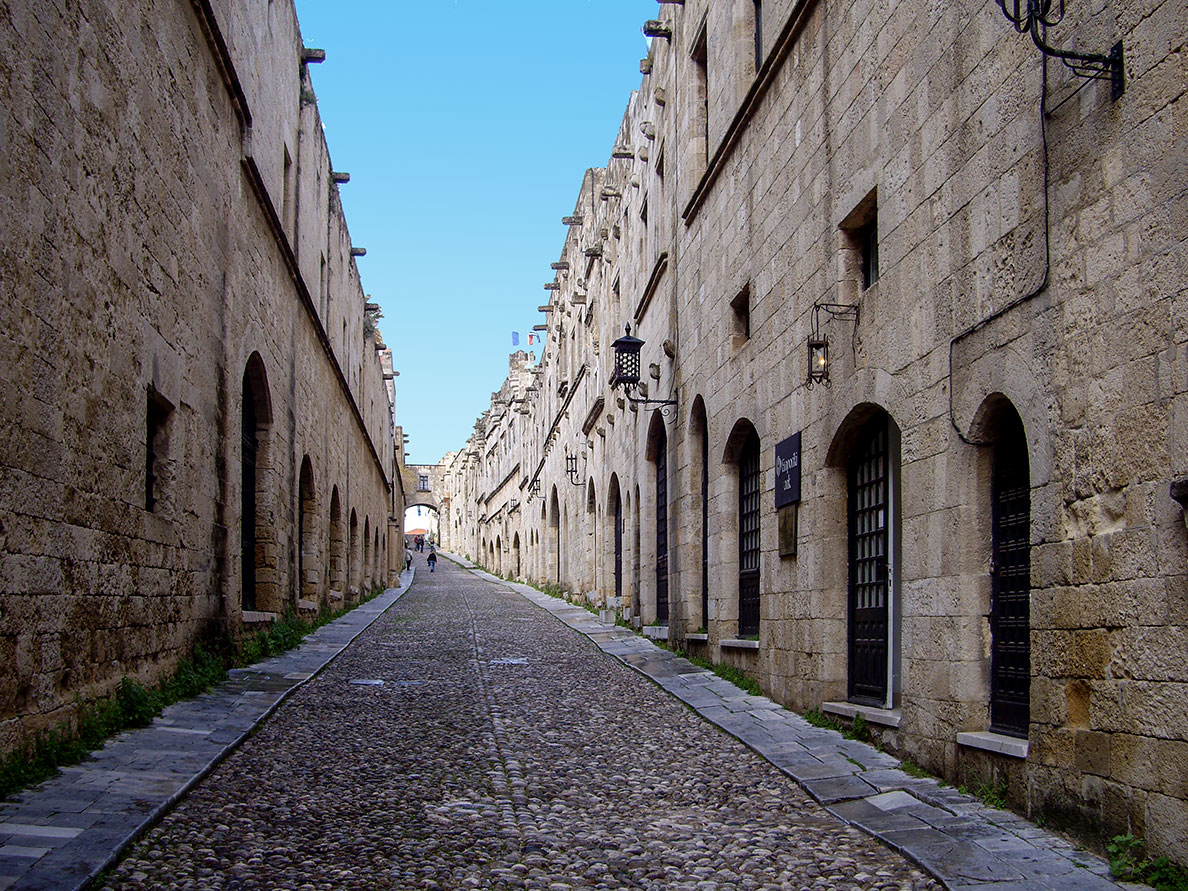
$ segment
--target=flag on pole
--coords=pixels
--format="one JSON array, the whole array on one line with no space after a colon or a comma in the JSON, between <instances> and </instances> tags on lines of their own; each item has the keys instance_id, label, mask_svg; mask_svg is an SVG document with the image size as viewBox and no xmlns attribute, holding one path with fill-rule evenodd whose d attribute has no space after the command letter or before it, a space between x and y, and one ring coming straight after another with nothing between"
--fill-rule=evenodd
<instances>
[{"instance_id":1,"label":"flag on pole","mask_svg":"<svg viewBox=\"0 0 1188 891\"><path fill-rule=\"evenodd\" d=\"M512 346L519 346L519 332L513 331L512 334Z\"/></svg>"}]
</instances>

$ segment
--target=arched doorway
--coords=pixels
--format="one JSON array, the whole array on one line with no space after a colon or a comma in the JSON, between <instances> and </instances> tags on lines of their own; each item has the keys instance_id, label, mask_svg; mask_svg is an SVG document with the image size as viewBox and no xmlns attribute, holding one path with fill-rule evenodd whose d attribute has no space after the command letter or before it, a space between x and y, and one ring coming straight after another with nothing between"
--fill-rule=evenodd
<instances>
[{"instance_id":1,"label":"arched doorway","mask_svg":"<svg viewBox=\"0 0 1188 891\"><path fill-rule=\"evenodd\" d=\"M663 626L669 621L669 559L668 536L668 447L667 432L658 410L653 416L648 438L647 458L655 464L654 508L655 512L655 589L656 621Z\"/></svg>"},{"instance_id":2,"label":"arched doorway","mask_svg":"<svg viewBox=\"0 0 1188 891\"><path fill-rule=\"evenodd\" d=\"M303 459L299 480L298 507L298 527L299 531L297 584L298 598L313 602L319 602L319 581L321 577L317 530L317 507L312 464L311 460L307 454Z\"/></svg>"},{"instance_id":3,"label":"arched doorway","mask_svg":"<svg viewBox=\"0 0 1188 891\"><path fill-rule=\"evenodd\" d=\"M852 701L883 707L891 707L896 692L898 673L898 632L897 585L899 542L898 492L899 430L885 410L875 409L860 427L851 445L847 462L848 618L848 695Z\"/></svg>"},{"instance_id":4,"label":"arched doorway","mask_svg":"<svg viewBox=\"0 0 1188 891\"><path fill-rule=\"evenodd\" d=\"M356 512L353 507L350 514L349 529L349 551L348 590L353 594L357 592L361 577L359 531Z\"/></svg>"},{"instance_id":5,"label":"arched doorway","mask_svg":"<svg viewBox=\"0 0 1188 891\"><path fill-rule=\"evenodd\" d=\"M268 467L268 437L271 420L270 400L265 369L259 353L253 353L247 362L242 382L241 409L241 551L240 556L242 585L240 606L246 611L275 608L270 595L275 581L267 565L267 554L273 534L272 524L265 522L267 495L265 483Z\"/></svg>"},{"instance_id":6,"label":"arched doorway","mask_svg":"<svg viewBox=\"0 0 1188 891\"><path fill-rule=\"evenodd\" d=\"M624 512L617 474L612 474L608 494L608 513L611 519L612 557L611 561L612 569L613 595L616 605L621 605L623 593L624 524Z\"/></svg>"},{"instance_id":7,"label":"arched doorway","mask_svg":"<svg viewBox=\"0 0 1188 891\"><path fill-rule=\"evenodd\" d=\"M760 552L760 527L761 455L760 438L752 422L746 419L739 419L728 437L724 458L735 470L736 492L736 536L738 560L737 579L737 602L738 632L740 637L752 637L759 634L761 615Z\"/></svg>"},{"instance_id":8,"label":"arched doorway","mask_svg":"<svg viewBox=\"0 0 1188 891\"><path fill-rule=\"evenodd\" d=\"M331 496L329 525L330 537L329 588L341 597L346 588L345 567L345 543L341 505L338 487L334 485Z\"/></svg>"},{"instance_id":9,"label":"arched doorway","mask_svg":"<svg viewBox=\"0 0 1188 891\"><path fill-rule=\"evenodd\" d=\"M1031 512L1030 467L1026 435L1022 420L1012 404L1004 399L996 406L991 485L991 660L990 727L992 731L1025 738L1029 735L1031 665L1030 660L1030 529Z\"/></svg>"}]
</instances>

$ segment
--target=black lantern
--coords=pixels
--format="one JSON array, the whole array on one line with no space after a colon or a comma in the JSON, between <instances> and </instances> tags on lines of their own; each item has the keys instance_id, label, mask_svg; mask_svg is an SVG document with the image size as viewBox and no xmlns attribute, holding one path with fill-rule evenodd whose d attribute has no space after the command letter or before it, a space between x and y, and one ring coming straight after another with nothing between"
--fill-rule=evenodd
<instances>
[{"instance_id":1,"label":"black lantern","mask_svg":"<svg viewBox=\"0 0 1188 891\"><path fill-rule=\"evenodd\" d=\"M615 341L612 345L615 357L615 367L609 383L612 388L622 385L628 390L638 385L640 378L640 353L645 341L630 335L630 324L626 327L626 334Z\"/></svg>"},{"instance_id":2,"label":"black lantern","mask_svg":"<svg viewBox=\"0 0 1188 891\"><path fill-rule=\"evenodd\" d=\"M829 360L828 339L822 336L808 338L808 372L807 383L809 387L816 383L823 383L830 387L829 370Z\"/></svg>"},{"instance_id":3,"label":"black lantern","mask_svg":"<svg viewBox=\"0 0 1188 891\"><path fill-rule=\"evenodd\" d=\"M631 392L640 385L640 353L645 342L631 335L630 325L626 325L626 335L617 339L612 345L615 358L615 367L610 379L611 388L622 386L626 399L635 404L659 406L662 415L668 417L669 412L676 404L676 399L662 400L634 397Z\"/></svg>"},{"instance_id":4,"label":"black lantern","mask_svg":"<svg viewBox=\"0 0 1188 891\"><path fill-rule=\"evenodd\" d=\"M810 333L807 344L808 372L806 386L811 389L814 384L822 383L827 387L831 387L829 345L827 336L821 329L820 313L824 311L832 318L851 320L857 325L859 312L858 305L822 303L815 303L812 308Z\"/></svg>"}]
</instances>

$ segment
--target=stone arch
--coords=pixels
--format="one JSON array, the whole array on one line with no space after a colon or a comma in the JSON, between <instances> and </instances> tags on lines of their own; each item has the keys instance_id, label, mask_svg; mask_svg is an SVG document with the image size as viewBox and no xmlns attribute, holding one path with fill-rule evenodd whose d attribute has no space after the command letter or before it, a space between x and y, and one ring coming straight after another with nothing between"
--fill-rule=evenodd
<instances>
[{"instance_id":1,"label":"stone arch","mask_svg":"<svg viewBox=\"0 0 1188 891\"><path fill-rule=\"evenodd\" d=\"M645 451L648 469L651 513L645 558L654 570L644 581L643 603L646 607L644 620L668 625L670 617L670 525L669 521L670 493L670 468L668 435L660 410L655 410L650 420Z\"/></svg>"},{"instance_id":2,"label":"stone arch","mask_svg":"<svg viewBox=\"0 0 1188 891\"><path fill-rule=\"evenodd\" d=\"M380 583L380 567L383 565L380 558L380 545L379 524L378 522L373 530L372 563L371 583L373 587Z\"/></svg>"},{"instance_id":3,"label":"stone arch","mask_svg":"<svg viewBox=\"0 0 1188 891\"><path fill-rule=\"evenodd\" d=\"M872 401L854 405L836 429L825 458L832 478L823 489L822 506L830 525L842 532L828 541L824 565L841 568L825 579L828 603L837 605L836 616L844 621L845 638L826 642L825 648L843 657L847 668L846 697L854 702L894 708L899 700L902 656L901 535L900 508L900 428L888 410Z\"/></svg>"},{"instance_id":4,"label":"stone arch","mask_svg":"<svg viewBox=\"0 0 1188 891\"><path fill-rule=\"evenodd\" d=\"M359 587L361 595L366 596L370 589L372 552L371 541L371 529L369 516L365 516L362 539L362 558Z\"/></svg>"},{"instance_id":5,"label":"stone arch","mask_svg":"<svg viewBox=\"0 0 1188 891\"><path fill-rule=\"evenodd\" d=\"M966 365L958 363L960 348L956 344L951 384L952 392L951 418L954 426L964 439L975 444L991 445L993 432L985 426L1005 399L1009 401L1027 431L1030 476L1033 489L1043 488L1050 480L1052 465L1052 444L1048 430L1057 428L1049 421L1058 411L1052 396L1044 387L1044 381L1050 380L1050 373L1036 363L1031 352L1010 344L991 349Z\"/></svg>"},{"instance_id":6,"label":"stone arch","mask_svg":"<svg viewBox=\"0 0 1188 891\"><path fill-rule=\"evenodd\" d=\"M561 539L560 506L556 484L551 487L548 505L548 511L546 533L544 577L546 581L557 585L561 585Z\"/></svg>"},{"instance_id":7,"label":"stone arch","mask_svg":"<svg viewBox=\"0 0 1188 891\"><path fill-rule=\"evenodd\" d=\"M517 580L521 578L521 540L518 530L513 536L509 570L513 578Z\"/></svg>"},{"instance_id":8,"label":"stone arch","mask_svg":"<svg viewBox=\"0 0 1188 891\"><path fill-rule=\"evenodd\" d=\"M259 353L254 351L247 361L242 381L241 404L241 607L246 611L260 610L279 612L282 605L277 569L278 565L272 459L272 406L266 369Z\"/></svg>"},{"instance_id":9,"label":"stone arch","mask_svg":"<svg viewBox=\"0 0 1188 891\"><path fill-rule=\"evenodd\" d=\"M329 532L330 537L329 586L331 599L340 599L347 586L346 575L346 542L344 534L341 502L337 485L332 488L330 503Z\"/></svg>"},{"instance_id":10,"label":"stone arch","mask_svg":"<svg viewBox=\"0 0 1188 891\"><path fill-rule=\"evenodd\" d=\"M598 577L599 555L597 547L598 532L596 486L592 475L587 480L585 504L585 516L584 520L586 545L584 549L584 574L582 586L584 590L596 590L598 601L602 602L602 593L599 589Z\"/></svg>"},{"instance_id":11,"label":"stone arch","mask_svg":"<svg viewBox=\"0 0 1188 891\"><path fill-rule=\"evenodd\" d=\"M493 559L492 568L495 573L502 574L502 537L497 534L493 548Z\"/></svg>"},{"instance_id":12,"label":"stone arch","mask_svg":"<svg viewBox=\"0 0 1188 891\"><path fill-rule=\"evenodd\" d=\"M978 613L989 617L990 646L987 670L987 696L990 731L1025 738L1029 736L1031 669L1030 653L1032 489L1034 485L1030 471L1031 438L1021 414L1008 397L998 392L989 394L976 411L971 426L971 438L990 447L979 450L972 512L978 521L975 534L979 547L979 565L988 566L986 600L978 607Z\"/></svg>"},{"instance_id":13,"label":"stone arch","mask_svg":"<svg viewBox=\"0 0 1188 891\"><path fill-rule=\"evenodd\" d=\"M349 529L349 546L348 593L353 596L357 594L361 578L359 530L356 511L353 507L350 512Z\"/></svg>"},{"instance_id":14,"label":"stone arch","mask_svg":"<svg viewBox=\"0 0 1188 891\"><path fill-rule=\"evenodd\" d=\"M317 528L318 509L312 461L307 453L302 462L299 477L298 508L298 547L297 552L298 564L297 581L298 598L320 605L319 584L321 577L321 550L318 545L320 538Z\"/></svg>"},{"instance_id":15,"label":"stone arch","mask_svg":"<svg viewBox=\"0 0 1188 891\"><path fill-rule=\"evenodd\" d=\"M723 587L731 596L729 605L723 602L723 619L736 618L739 636L757 635L760 629L761 603L760 554L761 493L763 489L760 436L753 422L745 417L737 420L726 439L722 459L726 472L723 479L730 494L723 501L723 517L729 514L731 521L723 523L722 545L720 559Z\"/></svg>"},{"instance_id":16,"label":"stone arch","mask_svg":"<svg viewBox=\"0 0 1188 891\"><path fill-rule=\"evenodd\" d=\"M608 485L607 494L606 520L608 527L604 537L606 553L603 562L604 574L608 576L604 581L603 586L615 600L613 605L620 606L624 591L624 562L627 542L625 536L625 514L618 475L612 472Z\"/></svg>"}]
</instances>

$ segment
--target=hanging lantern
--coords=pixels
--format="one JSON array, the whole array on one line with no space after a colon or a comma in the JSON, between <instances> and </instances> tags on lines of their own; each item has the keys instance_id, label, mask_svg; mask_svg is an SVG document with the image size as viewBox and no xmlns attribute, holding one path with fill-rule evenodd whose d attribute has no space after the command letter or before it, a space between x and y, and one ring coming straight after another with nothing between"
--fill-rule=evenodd
<instances>
[{"instance_id":1,"label":"hanging lantern","mask_svg":"<svg viewBox=\"0 0 1188 891\"><path fill-rule=\"evenodd\" d=\"M626 335L617 339L612 345L615 357L614 371L611 377L610 384L612 388L622 385L625 389L631 389L638 385L640 378L640 354L644 341L630 335L630 324L626 327Z\"/></svg>"}]
</instances>

